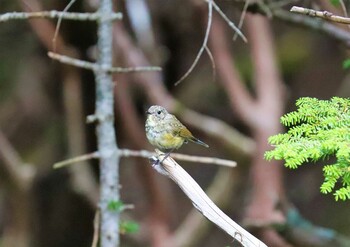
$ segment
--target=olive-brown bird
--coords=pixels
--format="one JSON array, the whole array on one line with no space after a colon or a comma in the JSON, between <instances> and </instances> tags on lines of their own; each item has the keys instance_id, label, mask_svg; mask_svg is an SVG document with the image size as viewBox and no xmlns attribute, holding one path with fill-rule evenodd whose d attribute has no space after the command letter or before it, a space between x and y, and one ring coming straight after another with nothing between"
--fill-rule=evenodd
<instances>
[{"instance_id":1,"label":"olive-brown bird","mask_svg":"<svg viewBox=\"0 0 350 247\"><path fill-rule=\"evenodd\" d=\"M192 133L172 114L168 113L166 109L162 107L157 105L152 105L147 111L147 119L145 125L146 135L148 140L152 145L161 150L167 152L164 159L169 156L172 151L181 147L185 143L189 141L202 145L208 148L209 146L192 135Z\"/></svg>"}]
</instances>

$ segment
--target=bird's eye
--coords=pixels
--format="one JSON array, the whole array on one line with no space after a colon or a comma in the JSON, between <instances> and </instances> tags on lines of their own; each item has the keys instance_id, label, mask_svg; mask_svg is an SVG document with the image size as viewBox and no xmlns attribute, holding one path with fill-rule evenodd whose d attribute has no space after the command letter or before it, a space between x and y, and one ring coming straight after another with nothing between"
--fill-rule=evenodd
<instances>
[{"instance_id":1,"label":"bird's eye","mask_svg":"<svg viewBox=\"0 0 350 247\"><path fill-rule=\"evenodd\" d=\"M160 115L161 113L161 111L158 111L157 114Z\"/></svg>"}]
</instances>

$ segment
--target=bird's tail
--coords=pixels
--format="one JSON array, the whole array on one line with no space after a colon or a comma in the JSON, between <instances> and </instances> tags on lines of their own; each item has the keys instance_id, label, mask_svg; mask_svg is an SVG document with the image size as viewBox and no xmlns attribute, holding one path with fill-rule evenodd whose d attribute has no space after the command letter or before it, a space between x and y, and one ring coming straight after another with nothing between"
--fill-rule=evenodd
<instances>
[{"instance_id":1,"label":"bird's tail","mask_svg":"<svg viewBox=\"0 0 350 247\"><path fill-rule=\"evenodd\" d=\"M210 148L208 147L210 146L200 140L194 137L190 138L189 140L195 143L206 147L206 148Z\"/></svg>"}]
</instances>

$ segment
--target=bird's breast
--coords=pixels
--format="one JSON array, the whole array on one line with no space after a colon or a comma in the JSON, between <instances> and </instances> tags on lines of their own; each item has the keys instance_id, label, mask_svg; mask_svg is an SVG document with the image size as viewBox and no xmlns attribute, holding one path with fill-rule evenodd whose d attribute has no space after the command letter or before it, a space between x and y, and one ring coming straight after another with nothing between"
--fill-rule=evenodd
<instances>
[{"instance_id":1,"label":"bird's breast","mask_svg":"<svg viewBox=\"0 0 350 247\"><path fill-rule=\"evenodd\" d=\"M171 125L170 125L166 122L155 122L150 119L147 119L146 122L145 126L146 134L148 141L154 146L162 150L167 150L180 148L184 141L182 137L174 135L173 132Z\"/></svg>"}]
</instances>

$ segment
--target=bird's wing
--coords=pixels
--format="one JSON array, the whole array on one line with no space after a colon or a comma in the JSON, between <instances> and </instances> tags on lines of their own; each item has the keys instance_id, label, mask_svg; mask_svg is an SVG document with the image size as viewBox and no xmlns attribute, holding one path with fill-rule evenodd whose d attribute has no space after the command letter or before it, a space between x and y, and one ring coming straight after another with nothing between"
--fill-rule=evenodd
<instances>
[{"instance_id":1,"label":"bird's wing","mask_svg":"<svg viewBox=\"0 0 350 247\"><path fill-rule=\"evenodd\" d=\"M186 139L192 136L192 134L177 118L173 115L169 114L168 123L168 125L169 129L173 136L178 136Z\"/></svg>"},{"instance_id":2,"label":"bird's wing","mask_svg":"<svg viewBox=\"0 0 350 247\"><path fill-rule=\"evenodd\" d=\"M179 136L186 139L191 139L193 136L191 132L184 126L181 126L181 128L179 128L179 130L177 134Z\"/></svg>"},{"instance_id":3,"label":"bird's wing","mask_svg":"<svg viewBox=\"0 0 350 247\"><path fill-rule=\"evenodd\" d=\"M171 133L174 137L179 137L183 138L186 143L189 141L202 145L206 147L210 147L207 144L201 141L195 137L193 135L175 116L171 115L171 121L167 122L170 124L168 126L170 127Z\"/></svg>"}]
</instances>

